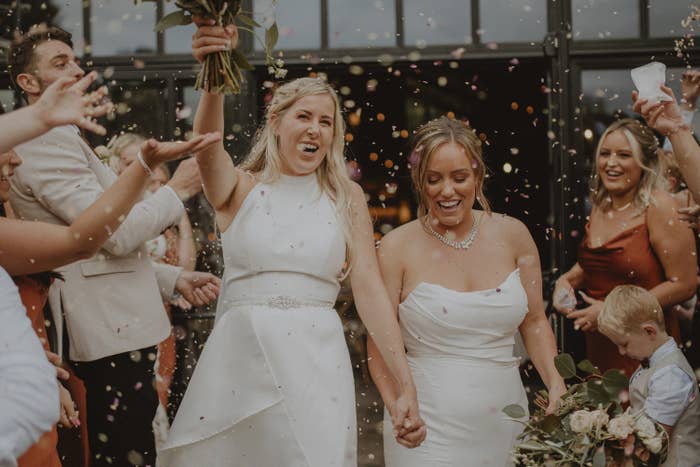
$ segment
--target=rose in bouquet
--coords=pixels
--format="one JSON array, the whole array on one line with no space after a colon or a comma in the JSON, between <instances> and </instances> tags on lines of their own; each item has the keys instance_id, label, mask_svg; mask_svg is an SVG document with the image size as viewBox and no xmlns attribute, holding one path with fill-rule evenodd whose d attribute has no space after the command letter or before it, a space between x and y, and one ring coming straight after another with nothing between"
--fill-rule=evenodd
<instances>
[{"instance_id":1,"label":"rose in bouquet","mask_svg":"<svg viewBox=\"0 0 700 467\"><path fill-rule=\"evenodd\" d=\"M628 378L618 370L609 370L603 374L586 359L576 366L572 357L566 353L555 357L555 365L562 377L577 381L567 385L568 390L562 397L558 409L552 414L545 414L546 404L543 400L547 393L543 391L535 401L537 408L525 425L513 453L514 461L517 466L590 466L597 467L630 466L657 466L666 458L669 438L662 426L645 416L643 412L632 413L630 408L622 409L628 398ZM525 415L525 409L516 404L505 407L504 412L517 421ZM584 375L579 376L577 368Z\"/></svg>"},{"instance_id":2,"label":"rose in bouquet","mask_svg":"<svg viewBox=\"0 0 700 467\"><path fill-rule=\"evenodd\" d=\"M252 13L248 14L241 9L242 0L175 0L175 5L180 9L163 17L155 29L159 32L174 26L192 23L194 17L215 21L217 25L223 27L236 23L239 30L251 33L262 43L266 54L266 63L270 72L277 78L284 78L286 71L282 60L274 58L272 54L278 39L278 29L275 21L265 31L265 38L264 42L255 35L254 29L263 27L252 18ZM238 94L243 80L242 70L252 70L253 68L244 56L238 51L234 49L208 54L195 82L195 89L203 89L207 92L229 94Z\"/></svg>"}]
</instances>

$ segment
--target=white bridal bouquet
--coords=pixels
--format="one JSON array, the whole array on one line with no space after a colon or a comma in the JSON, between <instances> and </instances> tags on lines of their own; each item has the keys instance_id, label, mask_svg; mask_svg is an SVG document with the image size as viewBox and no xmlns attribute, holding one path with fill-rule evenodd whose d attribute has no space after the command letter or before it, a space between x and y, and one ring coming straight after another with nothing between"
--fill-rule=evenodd
<instances>
[{"instance_id":1,"label":"white bridal bouquet","mask_svg":"<svg viewBox=\"0 0 700 467\"><path fill-rule=\"evenodd\" d=\"M610 370L603 374L587 360L580 362L577 367L585 376L579 376L573 358L566 353L555 357L555 366L564 379L576 378L577 382L568 386L568 390L562 397L560 406L554 414L546 415L544 411L546 392L541 393L535 402L538 407L527 422L513 453L515 464L519 466L583 466L604 467L657 466L665 460L669 441L668 435L661 425L646 417L643 412L632 414L629 408L623 410L623 404L627 399L628 378L618 370ZM526 410L518 405L509 405L502 410L513 419L523 418Z\"/></svg>"},{"instance_id":2,"label":"white bridal bouquet","mask_svg":"<svg viewBox=\"0 0 700 467\"><path fill-rule=\"evenodd\" d=\"M265 51L268 71L277 78L284 78L287 71L283 68L284 62L279 58L275 59L272 54L278 39L278 28L274 22L265 31L265 41L258 39L253 28L263 27L253 19L252 12L246 12L242 11L242 0L176 0L175 4L179 9L163 17L154 29L159 32L174 26L190 24L195 16L207 19L214 19L219 26L225 26L236 23L239 30L249 32L261 42ZM243 78L241 70L253 70L252 66L239 51L232 49L207 55L204 63L197 77L194 89L203 89L208 92L228 94L238 94ZM156 0L134 0L135 2Z\"/></svg>"}]
</instances>

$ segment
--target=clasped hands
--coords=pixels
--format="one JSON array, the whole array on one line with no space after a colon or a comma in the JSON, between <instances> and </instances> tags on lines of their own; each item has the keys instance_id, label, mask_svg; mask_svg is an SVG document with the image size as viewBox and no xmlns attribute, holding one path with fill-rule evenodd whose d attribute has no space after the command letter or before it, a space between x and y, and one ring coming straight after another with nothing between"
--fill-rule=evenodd
<instances>
[{"instance_id":1,"label":"clasped hands","mask_svg":"<svg viewBox=\"0 0 700 467\"><path fill-rule=\"evenodd\" d=\"M408 448L414 448L420 445L424 440L427 433L425 424L419 415L417 398L415 392L407 395L403 394L393 401L385 403L392 420L393 432L395 438L398 443Z\"/></svg>"}]
</instances>

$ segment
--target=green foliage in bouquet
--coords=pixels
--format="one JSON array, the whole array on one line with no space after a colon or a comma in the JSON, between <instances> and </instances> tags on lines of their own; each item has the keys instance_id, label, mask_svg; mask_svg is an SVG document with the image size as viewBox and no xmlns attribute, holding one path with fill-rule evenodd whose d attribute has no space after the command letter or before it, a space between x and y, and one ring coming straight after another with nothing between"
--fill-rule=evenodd
<instances>
[{"instance_id":1,"label":"green foliage in bouquet","mask_svg":"<svg viewBox=\"0 0 700 467\"><path fill-rule=\"evenodd\" d=\"M595 467L632 466L658 466L665 460L669 440L666 432L661 425L646 417L642 412L633 415L629 408L623 410L623 405L628 399L628 378L618 370L609 370L602 374L590 361L585 360L576 365L569 354L560 354L555 359L555 366L563 379L576 379L575 383L567 385L568 391L561 397L561 402L554 414L545 415L546 404L541 400L547 397L546 391L540 392L535 413L525 422L521 420L526 414L525 408L514 404L502 409L508 416L524 424L524 429L513 452L514 463L519 466L591 466Z\"/></svg>"},{"instance_id":2,"label":"green foliage in bouquet","mask_svg":"<svg viewBox=\"0 0 700 467\"><path fill-rule=\"evenodd\" d=\"M249 32L263 45L266 55L266 62L269 72L277 78L284 78L286 71L283 67L284 63L281 59L275 59L272 54L279 35L276 22L265 30L265 38L264 42L255 35L254 29L263 27L253 19L252 14L245 14L241 8L242 0L175 0L175 5L180 9L163 17L154 29L159 32L174 26L192 24L194 16L215 20L217 25L224 27L237 22L238 30ZM203 89L207 92L229 94L238 94L243 80L242 70L250 70L254 68L239 51L233 49L207 55L195 83L195 89ZM136 2L157 0L133 0Z\"/></svg>"}]
</instances>

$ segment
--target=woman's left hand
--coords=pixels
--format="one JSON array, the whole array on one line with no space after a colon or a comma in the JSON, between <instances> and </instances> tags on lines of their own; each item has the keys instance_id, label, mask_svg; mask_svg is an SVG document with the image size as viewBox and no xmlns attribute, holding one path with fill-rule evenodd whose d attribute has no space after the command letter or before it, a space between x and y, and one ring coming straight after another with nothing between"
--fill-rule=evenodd
<instances>
[{"instance_id":1,"label":"woman's left hand","mask_svg":"<svg viewBox=\"0 0 700 467\"><path fill-rule=\"evenodd\" d=\"M597 329L597 319L602 309L603 301L594 299L587 296L584 292L579 292L584 301L590 305L583 309L574 311L565 316L568 318L575 320L574 325L575 329L585 331L593 331Z\"/></svg>"},{"instance_id":2,"label":"woman's left hand","mask_svg":"<svg viewBox=\"0 0 700 467\"><path fill-rule=\"evenodd\" d=\"M559 378L557 382L551 385L548 391L548 406L545 412L548 415L552 414L555 412L559 405L560 400L563 394L565 394L567 390L566 385L563 379Z\"/></svg>"}]
</instances>

